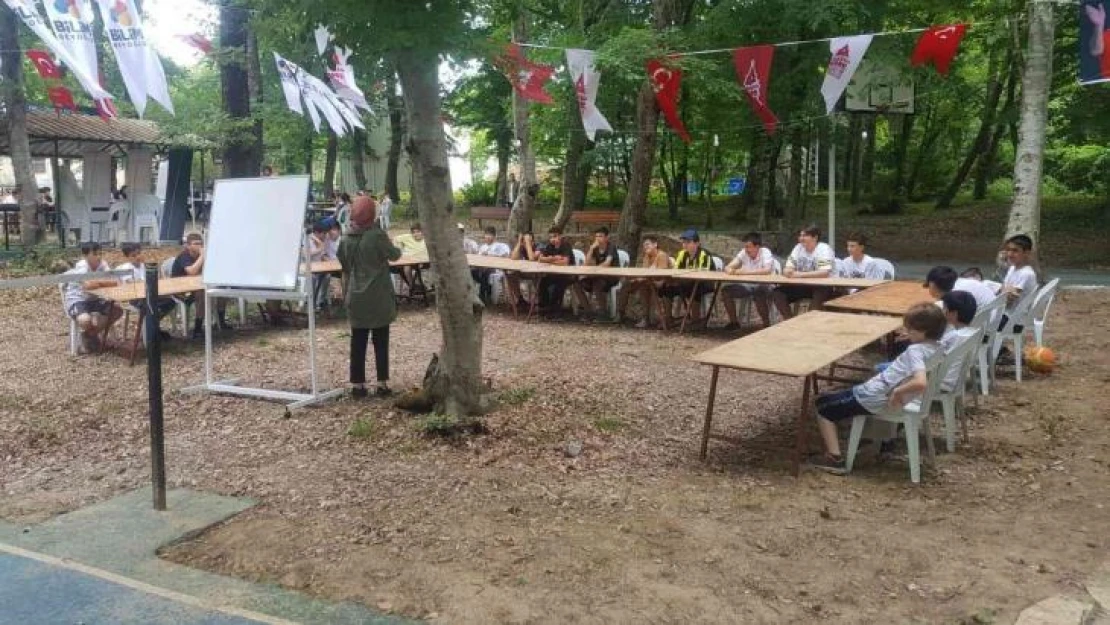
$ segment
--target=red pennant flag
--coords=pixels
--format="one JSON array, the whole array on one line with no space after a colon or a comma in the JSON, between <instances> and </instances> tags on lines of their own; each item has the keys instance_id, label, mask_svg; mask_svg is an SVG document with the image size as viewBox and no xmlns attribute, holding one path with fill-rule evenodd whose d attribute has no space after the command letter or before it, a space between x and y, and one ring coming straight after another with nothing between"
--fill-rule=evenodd
<instances>
[{"instance_id":1,"label":"red pennant flag","mask_svg":"<svg viewBox=\"0 0 1110 625\"><path fill-rule=\"evenodd\" d=\"M61 79L62 75L60 69L50 55L46 51L32 49L26 51L26 55L32 62L41 77L45 79Z\"/></svg>"},{"instance_id":2,"label":"red pennant flag","mask_svg":"<svg viewBox=\"0 0 1110 625\"><path fill-rule=\"evenodd\" d=\"M677 67L670 67L656 59L648 61L646 65L648 74L659 106L668 124L684 142L691 143L691 138L678 114L677 104L682 78L682 70Z\"/></svg>"},{"instance_id":3,"label":"red pennant flag","mask_svg":"<svg viewBox=\"0 0 1110 625\"><path fill-rule=\"evenodd\" d=\"M56 111L62 109L68 109L76 112L77 108L71 92L66 87L60 86L52 87L47 90L48 96Z\"/></svg>"},{"instance_id":4,"label":"red pennant flag","mask_svg":"<svg viewBox=\"0 0 1110 625\"><path fill-rule=\"evenodd\" d=\"M208 39L200 34L194 33L195 34L183 35L178 35L177 38L205 54L208 55L212 53L214 49L212 42Z\"/></svg>"},{"instance_id":5,"label":"red pennant flag","mask_svg":"<svg viewBox=\"0 0 1110 625\"><path fill-rule=\"evenodd\" d=\"M775 47L770 44L736 49L733 54L734 65L736 70L738 79L746 94L748 99L756 114L762 120L766 133L771 134L775 133L778 121L776 117L769 107L767 99L769 88L770 75Z\"/></svg>"},{"instance_id":6,"label":"red pennant flag","mask_svg":"<svg viewBox=\"0 0 1110 625\"><path fill-rule=\"evenodd\" d=\"M119 116L113 100L110 98L104 98L95 102L98 116L106 122L113 118L117 118ZM99 73L99 83L101 87L105 87L105 82L103 73Z\"/></svg>"},{"instance_id":7,"label":"red pennant flag","mask_svg":"<svg viewBox=\"0 0 1110 625\"><path fill-rule=\"evenodd\" d=\"M911 55L911 65L916 66L932 62L940 75L947 75L951 62L958 52L959 45L967 30L967 24L955 24L954 25L932 26L921 35Z\"/></svg>"},{"instance_id":8,"label":"red pennant flag","mask_svg":"<svg viewBox=\"0 0 1110 625\"><path fill-rule=\"evenodd\" d=\"M553 99L544 89L546 83L554 73L555 69L551 66L534 63L524 57L519 45L515 44L509 44L506 49L506 53L498 57L495 62L505 73L519 96L525 99L547 104L553 104Z\"/></svg>"}]
</instances>

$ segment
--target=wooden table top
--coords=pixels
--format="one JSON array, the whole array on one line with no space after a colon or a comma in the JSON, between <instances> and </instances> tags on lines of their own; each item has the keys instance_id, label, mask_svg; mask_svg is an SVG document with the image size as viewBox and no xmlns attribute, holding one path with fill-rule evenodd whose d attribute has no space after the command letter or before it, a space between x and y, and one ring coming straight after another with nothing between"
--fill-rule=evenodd
<instances>
[{"instance_id":1,"label":"wooden table top","mask_svg":"<svg viewBox=\"0 0 1110 625\"><path fill-rule=\"evenodd\" d=\"M341 265L338 260L331 260L329 261L316 261L311 264L311 269L312 273L336 273L342 271ZM430 261L426 258L412 257L402 257L396 261L390 261L390 267L420 266L428 265Z\"/></svg>"},{"instance_id":2,"label":"wooden table top","mask_svg":"<svg viewBox=\"0 0 1110 625\"><path fill-rule=\"evenodd\" d=\"M894 281L826 302L824 306L830 309L862 313L902 316L913 306L920 303L931 303L935 300L920 282L902 281Z\"/></svg>"},{"instance_id":3,"label":"wooden table top","mask_svg":"<svg viewBox=\"0 0 1110 625\"><path fill-rule=\"evenodd\" d=\"M811 311L750 335L693 356L692 360L704 364L748 371L798 377L809 376L901 327L901 320L891 317L850 314L821 311Z\"/></svg>"},{"instance_id":4,"label":"wooden table top","mask_svg":"<svg viewBox=\"0 0 1110 625\"><path fill-rule=\"evenodd\" d=\"M116 286L97 289L93 291L97 296L117 302L126 302L144 299L146 295L146 287L145 282L137 281ZM201 276L186 276L174 278L160 278L158 282L160 296L178 295L191 292L204 290L203 280Z\"/></svg>"},{"instance_id":5,"label":"wooden table top","mask_svg":"<svg viewBox=\"0 0 1110 625\"><path fill-rule=\"evenodd\" d=\"M688 271L686 272L676 272L675 278L685 280L757 284L790 285L817 287L868 289L889 282L885 280L834 277L828 278L789 278L782 275L769 274L763 275L733 275L727 274L722 271Z\"/></svg>"}]
</instances>

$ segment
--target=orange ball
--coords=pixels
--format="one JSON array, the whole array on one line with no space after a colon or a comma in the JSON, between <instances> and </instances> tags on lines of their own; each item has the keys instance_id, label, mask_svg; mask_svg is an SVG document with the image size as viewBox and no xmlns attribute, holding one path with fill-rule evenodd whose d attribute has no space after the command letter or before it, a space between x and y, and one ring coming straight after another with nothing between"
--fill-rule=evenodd
<instances>
[{"instance_id":1,"label":"orange ball","mask_svg":"<svg viewBox=\"0 0 1110 625\"><path fill-rule=\"evenodd\" d=\"M1025 350L1024 359L1027 366L1030 370L1039 373L1047 374L1052 373L1057 363L1055 354L1049 347L1043 347L1031 346Z\"/></svg>"}]
</instances>

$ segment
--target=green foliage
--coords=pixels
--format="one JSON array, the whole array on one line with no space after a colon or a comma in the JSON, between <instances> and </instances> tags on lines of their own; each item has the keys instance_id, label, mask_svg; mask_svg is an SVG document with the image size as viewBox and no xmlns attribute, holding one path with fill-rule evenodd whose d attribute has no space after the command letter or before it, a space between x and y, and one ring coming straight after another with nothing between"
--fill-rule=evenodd
<instances>
[{"instance_id":1,"label":"green foliage","mask_svg":"<svg viewBox=\"0 0 1110 625\"><path fill-rule=\"evenodd\" d=\"M1096 193L1105 194L1107 190L1107 173L1110 169L1110 149L1104 145L1062 145L1047 151L1045 167L1047 173L1069 193Z\"/></svg>"},{"instance_id":2,"label":"green foliage","mask_svg":"<svg viewBox=\"0 0 1110 625\"><path fill-rule=\"evenodd\" d=\"M594 423L594 427L601 432L606 433L614 433L623 429L628 426L625 422L615 417L604 417L597 419Z\"/></svg>"},{"instance_id":3,"label":"green foliage","mask_svg":"<svg viewBox=\"0 0 1110 625\"><path fill-rule=\"evenodd\" d=\"M501 404L512 406L524 404L531 400L536 394L535 388L531 387L519 387L517 388L507 389L500 394L498 398Z\"/></svg>"},{"instance_id":4,"label":"green foliage","mask_svg":"<svg viewBox=\"0 0 1110 625\"><path fill-rule=\"evenodd\" d=\"M372 439L376 432L376 425L371 419L359 417L349 427L347 433L351 438L363 440Z\"/></svg>"},{"instance_id":5,"label":"green foliage","mask_svg":"<svg viewBox=\"0 0 1110 625\"><path fill-rule=\"evenodd\" d=\"M496 182L478 179L460 190L458 199L465 207L482 206L492 206L496 204Z\"/></svg>"}]
</instances>

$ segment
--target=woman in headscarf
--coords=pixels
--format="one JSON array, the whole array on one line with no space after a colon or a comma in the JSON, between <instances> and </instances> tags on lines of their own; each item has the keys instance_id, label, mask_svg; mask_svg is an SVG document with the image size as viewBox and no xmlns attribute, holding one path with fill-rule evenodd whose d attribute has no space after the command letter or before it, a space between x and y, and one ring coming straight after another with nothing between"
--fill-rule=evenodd
<instances>
[{"instance_id":1,"label":"woman in headscarf","mask_svg":"<svg viewBox=\"0 0 1110 625\"><path fill-rule=\"evenodd\" d=\"M402 253L376 223L376 206L372 197L360 196L351 205L349 227L339 244L338 257L343 271L344 289L351 331L350 346L350 377L353 398L367 397L366 378L367 341L372 340L374 349L377 380L376 396L383 397L393 394L389 387L389 327L396 317L396 306L389 261L399 259Z\"/></svg>"}]
</instances>

